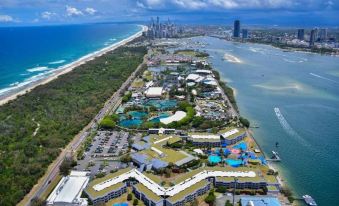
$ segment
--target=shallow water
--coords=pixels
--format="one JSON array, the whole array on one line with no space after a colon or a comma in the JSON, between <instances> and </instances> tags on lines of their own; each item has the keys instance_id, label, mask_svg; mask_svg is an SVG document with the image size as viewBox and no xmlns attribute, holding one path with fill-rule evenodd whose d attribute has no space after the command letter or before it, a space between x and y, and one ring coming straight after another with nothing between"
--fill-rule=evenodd
<instances>
[{"instance_id":1,"label":"shallow water","mask_svg":"<svg viewBox=\"0 0 339 206\"><path fill-rule=\"evenodd\" d=\"M319 205L332 206L337 204L337 200L339 176L339 162L336 157L339 147L339 58L299 52L286 52L266 45L235 43L208 37L199 37L193 39L209 43L206 47L198 49L207 51L212 56L210 60L221 75L236 91L236 97L241 114L251 120L252 124L257 124L261 128L253 129L254 135L266 154L270 157L272 149L279 152L282 162L275 165L288 183L295 191L296 195L311 194ZM224 59L225 52L229 58L234 57L240 61L228 61ZM281 116L277 115L273 108L279 108ZM280 148L275 147L275 142L279 142Z\"/></svg>"}]
</instances>

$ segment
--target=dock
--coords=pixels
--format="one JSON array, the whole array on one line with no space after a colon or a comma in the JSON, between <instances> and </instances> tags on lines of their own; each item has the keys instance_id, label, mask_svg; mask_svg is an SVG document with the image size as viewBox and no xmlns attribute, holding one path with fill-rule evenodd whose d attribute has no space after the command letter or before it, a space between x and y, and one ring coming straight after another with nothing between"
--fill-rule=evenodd
<instances>
[{"instance_id":1,"label":"dock","mask_svg":"<svg viewBox=\"0 0 339 206\"><path fill-rule=\"evenodd\" d=\"M274 151L272 151L272 155L273 153L272 158L268 159L266 159L267 161L276 162L280 162L281 160L279 156L278 152Z\"/></svg>"}]
</instances>

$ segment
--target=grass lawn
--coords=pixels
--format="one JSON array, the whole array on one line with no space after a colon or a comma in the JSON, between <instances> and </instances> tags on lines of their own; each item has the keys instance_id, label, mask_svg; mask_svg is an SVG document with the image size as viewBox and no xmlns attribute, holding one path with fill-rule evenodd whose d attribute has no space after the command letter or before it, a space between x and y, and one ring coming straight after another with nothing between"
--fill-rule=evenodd
<instances>
[{"instance_id":1,"label":"grass lawn","mask_svg":"<svg viewBox=\"0 0 339 206\"><path fill-rule=\"evenodd\" d=\"M133 204L133 200L136 199L134 193L133 194L131 188L127 188L127 192L125 193L121 196L117 198L115 198L111 200L104 204L107 206L113 206L114 204L121 203L128 203L129 206L132 206ZM131 201L127 201L127 196L130 192L132 195L132 199ZM145 206L145 205L140 199L138 202L138 206Z\"/></svg>"},{"instance_id":2,"label":"grass lawn","mask_svg":"<svg viewBox=\"0 0 339 206\"><path fill-rule=\"evenodd\" d=\"M131 86L135 88L142 88L144 85L144 81L141 79L135 79L132 84Z\"/></svg>"},{"instance_id":3,"label":"grass lawn","mask_svg":"<svg viewBox=\"0 0 339 206\"><path fill-rule=\"evenodd\" d=\"M144 77L147 81L151 81L153 78L152 73L150 71L146 70L143 74L143 79Z\"/></svg>"}]
</instances>

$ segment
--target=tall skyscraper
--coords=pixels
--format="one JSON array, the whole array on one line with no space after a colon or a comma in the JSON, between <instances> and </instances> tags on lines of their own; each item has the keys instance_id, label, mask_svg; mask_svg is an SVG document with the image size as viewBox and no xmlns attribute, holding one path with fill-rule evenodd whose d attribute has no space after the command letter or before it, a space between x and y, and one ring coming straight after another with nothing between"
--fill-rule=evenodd
<instances>
[{"instance_id":1,"label":"tall skyscraper","mask_svg":"<svg viewBox=\"0 0 339 206\"><path fill-rule=\"evenodd\" d=\"M314 46L314 42L316 41L317 30L316 29L312 29L311 31L309 43L309 46Z\"/></svg>"},{"instance_id":2,"label":"tall skyscraper","mask_svg":"<svg viewBox=\"0 0 339 206\"><path fill-rule=\"evenodd\" d=\"M304 29L298 29L298 33L297 38L300 40L304 40Z\"/></svg>"},{"instance_id":3,"label":"tall skyscraper","mask_svg":"<svg viewBox=\"0 0 339 206\"><path fill-rule=\"evenodd\" d=\"M233 37L238 37L236 38L240 37L240 21L239 20L235 20L234 23L234 28Z\"/></svg>"},{"instance_id":4,"label":"tall skyscraper","mask_svg":"<svg viewBox=\"0 0 339 206\"><path fill-rule=\"evenodd\" d=\"M319 33L319 40L322 41L326 41L327 39L327 29L321 29Z\"/></svg>"},{"instance_id":5,"label":"tall skyscraper","mask_svg":"<svg viewBox=\"0 0 339 206\"><path fill-rule=\"evenodd\" d=\"M248 30L246 29L242 29L242 38L244 39L248 38Z\"/></svg>"}]
</instances>

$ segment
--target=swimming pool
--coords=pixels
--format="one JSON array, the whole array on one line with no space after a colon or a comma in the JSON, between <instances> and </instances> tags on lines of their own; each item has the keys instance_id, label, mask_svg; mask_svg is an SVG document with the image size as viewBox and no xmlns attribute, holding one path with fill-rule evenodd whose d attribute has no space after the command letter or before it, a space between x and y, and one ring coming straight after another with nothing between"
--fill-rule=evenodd
<instances>
[{"instance_id":1,"label":"swimming pool","mask_svg":"<svg viewBox=\"0 0 339 206\"><path fill-rule=\"evenodd\" d=\"M209 162L213 164L217 164L217 163L221 162L221 157L216 155L212 155L208 157Z\"/></svg>"},{"instance_id":2,"label":"swimming pool","mask_svg":"<svg viewBox=\"0 0 339 206\"><path fill-rule=\"evenodd\" d=\"M160 119L169 117L170 115L167 113L159 113L158 116L151 118L153 119L148 120L153 123L159 123L160 121Z\"/></svg>"},{"instance_id":3,"label":"swimming pool","mask_svg":"<svg viewBox=\"0 0 339 206\"><path fill-rule=\"evenodd\" d=\"M142 120L138 119L126 119L119 122L119 124L120 126L127 127L140 126L143 122Z\"/></svg>"},{"instance_id":4,"label":"swimming pool","mask_svg":"<svg viewBox=\"0 0 339 206\"><path fill-rule=\"evenodd\" d=\"M112 205L114 206L128 206L128 203L124 203L126 202L122 203L116 203Z\"/></svg>"},{"instance_id":5,"label":"swimming pool","mask_svg":"<svg viewBox=\"0 0 339 206\"><path fill-rule=\"evenodd\" d=\"M247 149L247 144L244 142L240 142L240 143L232 147L235 149L240 149L244 151L248 150Z\"/></svg>"},{"instance_id":6,"label":"swimming pool","mask_svg":"<svg viewBox=\"0 0 339 206\"><path fill-rule=\"evenodd\" d=\"M127 114L132 116L133 119L142 119L142 118L147 116L148 114L149 113L138 111L131 111L127 113Z\"/></svg>"},{"instance_id":7,"label":"swimming pool","mask_svg":"<svg viewBox=\"0 0 339 206\"><path fill-rule=\"evenodd\" d=\"M173 108L177 106L177 101L175 100L150 100L145 104L148 106L153 106L160 110L164 110Z\"/></svg>"},{"instance_id":8,"label":"swimming pool","mask_svg":"<svg viewBox=\"0 0 339 206\"><path fill-rule=\"evenodd\" d=\"M238 167L242 164L242 160L238 160L228 159L224 161L229 165L233 167Z\"/></svg>"}]
</instances>

